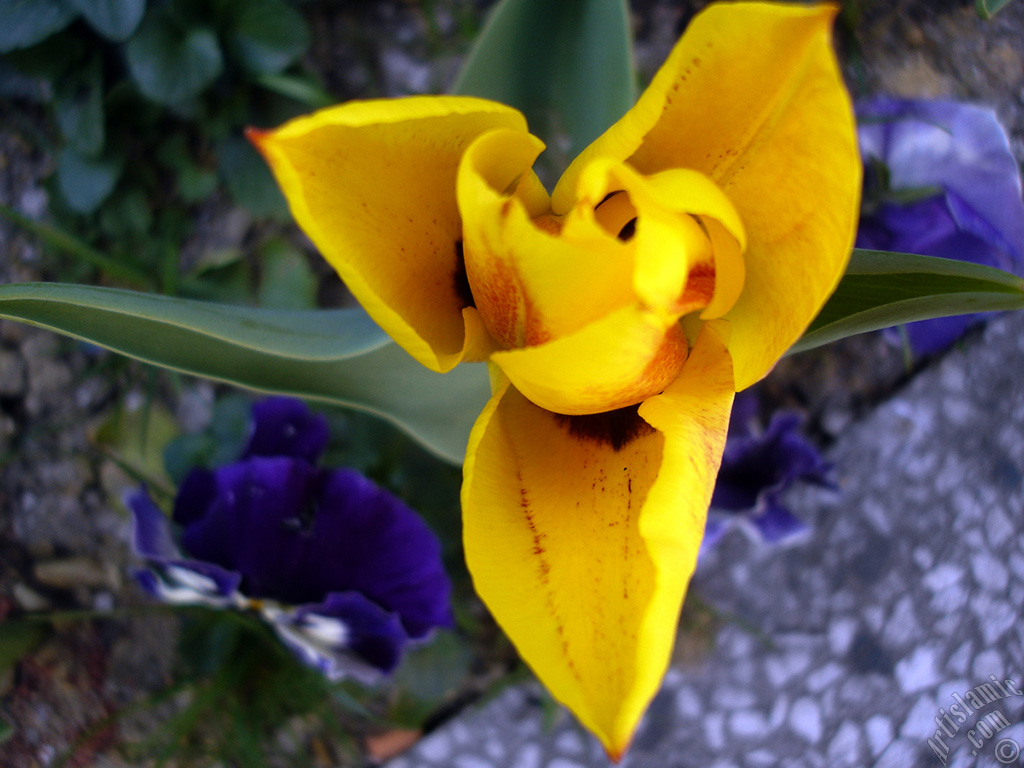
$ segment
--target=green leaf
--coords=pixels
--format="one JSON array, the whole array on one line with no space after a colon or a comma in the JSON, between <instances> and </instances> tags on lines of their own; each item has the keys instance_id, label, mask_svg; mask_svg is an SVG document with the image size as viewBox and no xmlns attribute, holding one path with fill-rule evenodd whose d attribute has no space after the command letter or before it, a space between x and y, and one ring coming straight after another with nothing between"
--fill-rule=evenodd
<instances>
[{"instance_id":1,"label":"green leaf","mask_svg":"<svg viewBox=\"0 0 1024 768\"><path fill-rule=\"evenodd\" d=\"M363 410L393 422L437 454L456 463L461 462L470 428L490 395L486 367L466 364L445 375L433 373L418 364L386 336L361 309L290 311L228 306L101 287L49 283L0 285L0 315L79 338L156 365L257 390L286 394Z\"/></svg>"},{"instance_id":2,"label":"green leaf","mask_svg":"<svg viewBox=\"0 0 1024 768\"><path fill-rule=\"evenodd\" d=\"M76 9L61 0L0 0L0 53L26 48L44 40L51 35L67 27L77 15Z\"/></svg>"},{"instance_id":3,"label":"green leaf","mask_svg":"<svg viewBox=\"0 0 1024 768\"><path fill-rule=\"evenodd\" d=\"M146 0L64 0L72 7L81 13L90 26L107 39L116 42L122 42L128 39L138 26L146 9Z\"/></svg>"},{"instance_id":4,"label":"green leaf","mask_svg":"<svg viewBox=\"0 0 1024 768\"><path fill-rule=\"evenodd\" d=\"M804 351L848 336L915 321L955 315L1024 308L1024 279L1006 272L972 263L911 254L855 249L847 270L838 287L804 335L789 352Z\"/></svg>"},{"instance_id":5,"label":"green leaf","mask_svg":"<svg viewBox=\"0 0 1024 768\"><path fill-rule=\"evenodd\" d=\"M329 106L338 101L321 86L318 82L308 75L298 75L276 74L262 76L256 80L257 84L268 90L309 107L317 109Z\"/></svg>"},{"instance_id":6,"label":"green leaf","mask_svg":"<svg viewBox=\"0 0 1024 768\"><path fill-rule=\"evenodd\" d=\"M96 210L110 195L121 176L124 164L121 154L109 153L97 158L83 157L67 147L58 153L56 170L58 186L63 197L72 209L80 213L90 213Z\"/></svg>"},{"instance_id":7,"label":"green leaf","mask_svg":"<svg viewBox=\"0 0 1024 768\"><path fill-rule=\"evenodd\" d=\"M283 240L274 240L269 242L261 249L262 259L262 276L258 293L258 302L260 306L275 309L311 309L315 307L318 287L318 281L306 258Z\"/></svg>"},{"instance_id":8,"label":"green leaf","mask_svg":"<svg viewBox=\"0 0 1024 768\"><path fill-rule=\"evenodd\" d=\"M86 64L72 69L57 80L54 88L53 107L58 124L70 148L80 155L87 157L96 157L103 151L105 138L102 59L97 55L93 55Z\"/></svg>"},{"instance_id":9,"label":"green leaf","mask_svg":"<svg viewBox=\"0 0 1024 768\"><path fill-rule=\"evenodd\" d=\"M553 138L562 130L571 138L570 159L630 109L636 98L632 60L630 22L627 4L621 0L566 0L554 4L546 0L504 0L496 7L470 52L454 88L455 93L491 98L518 108L526 115L532 130L553 146Z\"/></svg>"},{"instance_id":10,"label":"green leaf","mask_svg":"<svg viewBox=\"0 0 1024 768\"><path fill-rule=\"evenodd\" d=\"M310 34L304 18L298 11L280 0L246 0L238 5L239 13L230 25L227 43L244 69L254 75L272 75L280 72L300 57L310 45Z\"/></svg>"},{"instance_id":11,"label":"green leaf","mask_svg":"<svg viewBox=\"0 0 1024 768\"><path fill-rule=\"evenodd\" d=\"M163 9L150 9L137 32L129 41L126 48L127 60L131 76L144 96L160 104L171 105L184 101L199 94L219 76L223 68L222 56L215 33L203 27L182 27Z\"/></svg>"},{"instance_id":12,"label":"green leaf","mask_svg":"<svg viewBox=\"0 0 1024 768\"><path fill-rule=\"evenodd\" d=\"M236 202L258 216L274 216L283 218L287 216L287 204L265 161L249 143L240 137L231 137L220 144L217 149L220 172L230 193Z\"/></svg>"},{"instance_id":13,"label":"green leaf","mask_svg":"<svg viewBox=\"0 0 1024 768\"><path fill-rule=\"evenodd\" d=\"M1011 0L976 0L976 9L979 16L984 19L990 19L1009 4Z\"/></svg>"}]
</instances>

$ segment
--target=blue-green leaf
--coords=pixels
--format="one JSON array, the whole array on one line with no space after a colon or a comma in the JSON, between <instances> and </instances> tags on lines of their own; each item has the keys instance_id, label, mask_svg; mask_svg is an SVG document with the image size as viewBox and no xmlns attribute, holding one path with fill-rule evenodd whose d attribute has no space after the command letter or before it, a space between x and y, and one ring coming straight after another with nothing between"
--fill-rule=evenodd
<instances>
[{"instance_id":1,"label":"blue-green leaf","mask_svg":"<svg viewBox=\"0 0 1024 768\"><path fill-rule=\"evenodd\" d=\"M976 0L976 9L979 16L984 19L990 19L1009 4L1011 0Z\"/></svg>"},{"instance_id":2,"label":"blue-green leaf","mask_svg":"<svg viewBox=\"0 0 1024 768\"><path fill-rule=\"evenodd\" d=\"M940 317L1000 310L1024 309L1024 280L1017 276L992 268L972 263L918 255L856 249L845 274L836 290L803 336L790 351L795 352L806 350L849 336L901 324Z\"/></svg>"},{"instance_id":3,"label":"blue-green leaf","mask_svg":"<svg viewBox=\"0 0 1024 768\"><path fill-rule=\"evenodd\" d=\"M299 12L281 0L246 0L238 5L238 14L229 28L228 43L243 68L255 75L272 75L280 72L300 57L310 45L310 35L305 20Z\"/></svg>"},{"instance_id":4,"label":"blue-green leaf","mask_svg":"<svg viewBox=\"0 0 1024 768\"><path fill-rule=\"evenodd\" d=\"M624 0L565 0L555 3L544 0L503 0L496 7L472 49L454 88L456 93L490 98L514 106L525 113L533 132L551 143L561 131L570 136L570 159L631 108L636 96L631 47L631 34L628 7Z\"/></svg>"},{"instance_id":5,"label":"blue-green leaf","mask_svg":"<svg viewBox=\"0 0 1024 768\"><path fill-rule=\"evenodd\" d=\"M105 140L105 126L102 61L100 56L93 54L85 64L72 69L57 80L54 86L53 109L62 133L69 146L78 154L87 157L95 157L102 152Z\"/></svg>"},{"instance_id":6,"label":"blue-green leaf","mask_svg":"<svg viewBox=\"0 0 1024 768\"><path fill-rule=\"evenodd\" d=\"M302 310L315 308L318 285L317 277L305 256L283 240L270 240L261 249L261 278L257 296L259 306L276 309Z\"/></svg>"},{"instance_id":7,"label":"blue-green leaf","mask_svg":"<svg viewBox=\"0 0 1024 768\"><path fill-rule=\"evenodd\" d=\"M220 143L216 150L220 174L234 200L257 216L287 217L287 203L266 163L252 145L239 136L231 136Z\"/></svg>"},{"instance_id":8,"label":"blue-green leaf","mask_svg":"<svg viewBox=\"0 0 1024 768\"><path fill-rule=\"evenodd\" d=\"M393 422L442 457L460 463L472 423L489 397L488 376L483 365L464 365L443 376L424 369L386 336L361 309L289 311L230 306L100 287L47 283L0 285L0 316L29 323L96 344L149 363L257 390L297 396L367 411Z\"/></svg>"},{"instance_id":9,"label":"blue-green leaf","mask_svg":"<svg viewBox=\"0 0 1024 768\"><path fill-rule=\"evenodd\" d=\"M115 152L109 152L102 156L95 158L85 157L67 147L58 153L56 169L58 186L63 197L72 209L81 213L92 213L108 198L121 176L124 163L123 156Z\"/></svg>"},{"instance_id":10,"label":"blue-green leaf","mask_svg":"<svg viewBox=\"0 0 1024 768\"><path fill-rule=\"evenodd\" d=\"M71 6L78 10L89 24L104 37L115 42L121 42L128 39L138 26L145 12L146 0L64 0Z\"/></svg>"},{"instance_id":11,"label":"blue-green leaf","mask_svg":"<svg viewBox=\"0 0 1024 768\"><path fill-rule=\"evenodd\" d=\"M77 11L71 6L61 0L0 0L0 54L34 45L66 27L77 15Z\"/></svg>"},{"instance_id":12,"label":"blue-green leaf","mask_svg":"<svg viewBox=\"0 0 1024 768\"><path fill-rule=\"evenodd\" d=\"M167 12L159 8L149 10L138 30L129 41L126 48L127 61L132 78L144 96L160 104L171 105L179 103L197 95L215 80L223 68L222 56L216 36L211 30L201 27L183 27Z\"/></svg>"}]
</instances>

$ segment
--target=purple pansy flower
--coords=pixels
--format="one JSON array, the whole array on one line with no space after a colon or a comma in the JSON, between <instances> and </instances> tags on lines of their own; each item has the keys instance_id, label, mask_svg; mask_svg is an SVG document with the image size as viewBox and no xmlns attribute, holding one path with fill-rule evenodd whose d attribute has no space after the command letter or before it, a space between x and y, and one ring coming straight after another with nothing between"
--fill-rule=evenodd
<instances>
[{"instance_id":1,"label":"purple pansy flower","mask_svg":"<svg viewBox=\"0 0 1024 768\"><path fill-rule=\"evenodd\" d=\"M1020 274L1024 261L1024 207L1019 170L1006 134L992 110L951 101L904 100L881 97L858 105L860 147L865 161L865 212L861 218L856 247L913 253L969 261ZM919 356L938 352L950 347L979 316L963 315L909 324L906 328L912 350Z\"/></svg>"},{"instance_id":2,"label":"purple pansy flower","mask_svg":"<svg viewBox=\"0 0 1024 768\"><path fill-rule=\"evenodd\" d=\"M173 538L168 519L141 488L125 499L134 516L134 547L151 565L139 578L149 592L167 601L258 610L290 648L333 680L349 675L365 679L394 670L408 641L422 639L434 628L453 624L448 600L450 585L442 567L440 543L419 516L402 502L353 470L320 468L315 465L328 441L327 421L311 412L301 401L274 397L253 406L253 431L240 460L211 470L196 467L183 481L174 504L174 522L181 526L180 551Z\"/></svg>"},{"instance_id":3,"label":"purple pansy flower","mask_svg":"<svg viewBox=\"0 0 1024 768\"><path fill-rule=\"evenodd\" d=\"M713 495L702 548L712 549L732 524L742 521L749 524L763 542L773 544L788 541L805 532L809 527L781 503L781 495L797 481L832 487L828 475L831 467L800 433L801 415L787 411L779 411L773 414L767 429L760 429L757 395L748 391L737 395L730 424L724 455Z\"/></svg>"}]
</instances>

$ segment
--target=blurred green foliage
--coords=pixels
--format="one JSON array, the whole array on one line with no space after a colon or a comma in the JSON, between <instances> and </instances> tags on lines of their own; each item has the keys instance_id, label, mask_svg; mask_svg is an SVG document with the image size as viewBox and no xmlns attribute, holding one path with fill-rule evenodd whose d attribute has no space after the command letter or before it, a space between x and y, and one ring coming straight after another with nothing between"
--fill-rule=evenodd
<instances>
[{"instance_id":1,"label":"blurred green foliage","mask_svg":"<svg viewBox=\"0 0 1024 768\"><path fill-rule=\"evenodd\" d=\"M271 126L332 101L316 80L299 63L311 40L308 26L296 3L281 0L0 0L0 96L35 100L52 116L53 140L34 130L41 147L56 158L50 205L62 229L155 277L153 286L167 293L190 292L178 284L181 247L195 226L190 208L222 190L255 217L286 218L286 205L263 161L241 136L245 125ZM248 292L217 297L252 302L262 298L252 284Z\"/></svg>"}]
</instances>

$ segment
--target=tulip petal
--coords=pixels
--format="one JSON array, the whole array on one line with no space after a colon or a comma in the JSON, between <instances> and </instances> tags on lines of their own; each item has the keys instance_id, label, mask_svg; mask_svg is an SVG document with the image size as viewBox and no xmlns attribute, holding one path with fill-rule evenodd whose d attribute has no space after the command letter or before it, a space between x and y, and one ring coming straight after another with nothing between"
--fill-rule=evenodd
<instances>
[{"instance_id":1,"label":"tulip petal","mask_svg":"<svg viewBox=\"0 0 1024 768\"><path fill-rule=\"evenodd\" d=\"M712 5L697 16L634 108L577 158L556 187L551 203L556 214L571 208L578 175L597 157L625 161L645 175L672 168L689 168L705 174L720 187L740 212L747 234L746 281L735 306L726 315L732 328L730 350L734 362L737 387L743 389L765 375L815 316L842 276L850 253L858 215L861 171L852 110L832 51L830 29L837 6L737 2Z\"/></svg>"},{"instance_id":2,"label":"tulip petal","mask_svg":"<svg viewBox=\"0 0 1024 768\"><path fill-rule=\"evenodd\" d=\"M579 332L541 345L494 353L491 358L524 396L542 408L561 414L593 414L628 406L665 389L676 377L687 356L687 340L682 328L671 320L667 323L654 313L635 306L629 306L589 325Z\"/></svg>"},{"instance_id":3,"label":"tulip petal","mask_svg":"<svg viewBox=\"0 0 1024 768\"><path fill-rule=\"evenodd\" d=\"M521 654L549 690L598 736L613 759L625 752L640 717L659 686L669 660L682 600L696 561L707 508L724 443L734 386L728 352L712 324L707 324L679 378L665 392L634 408L582 417L557 416L534 405L507 383L497 391L478 421L470 438L462 497L467 561L477 590Z\"/></svg>"},{"instance_id":4,"label":"tulip petal","mask_svg":"<svg viewBox=\"0 0 1024 768\"><path fill-rule=\"evenodd\" d=\"M482 132L501 127L525 132L525 120L519 112L494 102L465 97L415 97L403 99L352 102L291 121L275 131L249 133L269 163L297 221L374 320L418 361L435 371L448 371L463 358L467 348L474 356L487 346L476 336L484 330L472 316L476 312L460 287L462 226L455 195L457 168L466 146Z\"/></svg>"}]
</instances>

